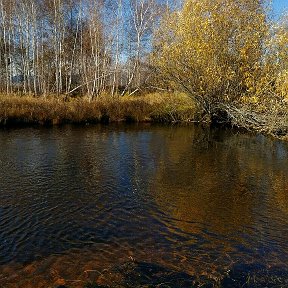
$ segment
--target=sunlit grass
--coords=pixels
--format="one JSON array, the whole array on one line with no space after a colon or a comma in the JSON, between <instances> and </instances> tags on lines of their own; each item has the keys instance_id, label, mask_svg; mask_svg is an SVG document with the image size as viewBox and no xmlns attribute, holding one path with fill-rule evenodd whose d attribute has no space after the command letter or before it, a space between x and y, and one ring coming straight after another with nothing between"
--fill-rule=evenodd
<instances>
[{"instance_id":1,"label":"sunlit grass","mask_svg":"<svg viewBox=\"0 0 288 288\"><path fill-rule=\"evenodd\" d=\"M22 96L16 95L0 95L0 122L2 125L11 124L47 124L54 125L64 123L90 123L105 122L128 121L132 122L155 121L165 121L169 122L176 121L188 121L194 118L195 112L195 108L189 97L183 94L154 93L141 96L128 96L116 98L104 97L91 101L87 97L75 98L68 98L64 96L55 97L53 95L45 97Z\"/></svg>"}]
</instances>

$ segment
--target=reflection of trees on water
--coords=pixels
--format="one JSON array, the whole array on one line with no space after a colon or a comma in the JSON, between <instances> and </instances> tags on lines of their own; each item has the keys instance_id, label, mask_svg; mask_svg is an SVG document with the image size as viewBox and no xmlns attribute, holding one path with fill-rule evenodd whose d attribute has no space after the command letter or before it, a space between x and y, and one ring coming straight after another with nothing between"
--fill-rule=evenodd
<instances>
[{"instance_id":1,"label":"reflection of trees on water","mask_svg":"<svg viewBox=\"0 0 288 288\"><path fill-rule=\"evenodd\" d=\"M288 177L287 172L282 172L284 171L280 172L279 173L279 174L274 176L274 182L275 200L276 200L279 207L287 216L288 212Z\"/></svg>"},{"instance_id":2,"label":"reflection of trees on water","mask_svg":"<svg viewBox=\"0 0 288 288\"><path fill-rule=\"evenodd\" d=\"M69 127L45 131L12 133L10 142L2 141L4 149L0 159L4 164L0 174L1 184L6 192L0 194L2 214L7 210L14 217L11 226L16 226L14 216L19 214L19 226L25 217L26 221L23 228L30 236L22 239L17 254L19 262L26 257L34 257L36 249L40 256L56 253L65 253L73 247L86 254L91 269L104 261L109 265L120 260L125 262L130 255L140 260L157 263L172 268L190 272L198 269L197 264L216 270L236 259L230 254L237 253L251 261L256 258L260 261L283 255L283 261L288 259L284 251L287 246L283 241L287 232L287 196L288 190L287 145L259 136L243 135L221 130L187 126L177 127L149 127L121 126L117 128L102 126L82 128ZM14 237L10 237L4 248L14 249ZM22 186L16 192L12 189L20 178ZM87 259L83 258L81 264L75 264L75 272ZM9 167L7 158L18 167ZM67 262L75 260L67 254Z\"/></svg>"},{"instance_id":3,"label":"reflection of trees on water","mask_svg":"<svg viewBox=\"0 0 288 288\"><path fill-rule=\"evenodd\" d=\"M288 172L287 168L288 154L287 143L278 141L275 144L275 148L272 154L274 159L274 163L277 163L277 165L274 165L274 169L270 169L269 172L271 179L273 179L273 188L275 204L284 215L285 219L288 215Z\"/></svg>"},{"instance_id":4,"label":"reflection of trees on water","mask_svg":"<svg viewBox=\"0 0 288 288\"><path fill-rule=\"evenodd\" d=\"M229 132L212 130L193 129L189 128L172 129L163 145L165 151L161 155L155 176L150 188L151 195L157 203L159 209L165 213L173 223L170 228L175 234L179 228L184 234L197 235L201 233L210 241L202 247L213 249L219 246L226 251L246 249L246 253L259 253L264 256L260 250L267 251L271 248L269 242L273 237L278 235L277 228L269 231L273 227L282 227L275 213L278 205L272 195L275 188L275 172L280 178L278 182L282 185L287 185L287 172L283 172L283 161L288 161L281 156L288 148L282 146L282 153L279 157L279 149L277 142L268 139L261 136L240 135ZM283 209L287 209L287 194L278 184L277 201L281 201ZM281 169L275 169L278 163Z\"/></svg>"}]
</instances>

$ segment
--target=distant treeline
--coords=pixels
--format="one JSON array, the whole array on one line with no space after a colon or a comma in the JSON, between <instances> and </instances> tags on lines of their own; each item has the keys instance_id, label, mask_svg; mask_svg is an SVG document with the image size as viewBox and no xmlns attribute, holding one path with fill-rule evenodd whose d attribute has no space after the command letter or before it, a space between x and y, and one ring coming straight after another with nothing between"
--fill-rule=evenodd
<instances>
[{"instance_id":1,"label":"distant treeline","mask_svg":"<svg viewBox=\"0 0 288 288\"><path fill-rule=\"evenodd\" d=\"M104 92L114 95L137 91L148 82L151 68L147 57L152 48L152 33L165 9L170 6L169 1L151 0L0 0L0 91L8 94L17 92L37 95L58 94L70 94L87 95L91 98L95 98Z\"/></svg>"}]
</instances>

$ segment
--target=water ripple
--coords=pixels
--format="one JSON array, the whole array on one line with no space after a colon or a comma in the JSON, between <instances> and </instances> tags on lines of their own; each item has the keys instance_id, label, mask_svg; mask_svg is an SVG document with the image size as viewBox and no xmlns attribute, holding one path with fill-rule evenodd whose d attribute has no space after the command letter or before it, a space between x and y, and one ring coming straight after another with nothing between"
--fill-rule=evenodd
<instances>
[{"instance_id":1,"label":"water ripple","mask_svg":"<svg viewBox=\"0 0 288 288\"><path fill-rule=\"evenodd\" d=\"M59 263L52 257L63 257L67 271L73 266L73 253L78 253L80 266L92 256L94 264L101 259L108 265L115 265L117 261L137 257L144 261L153 261L165 266L202 273L223 273L237 263L267 263L267 267L288 263L288 226L287 185L288 173L284 165L287 146L265 139L220 131L205 131L198 127L152 127L148 129L139 127L96 127L87 128L67 127L49 130L26 129L0 132L0 243L0 263L4 268L16 262L20 265L40 261L43 266L43 274L49 273L52 263ZM50 264L42 264L52 256Z\"/></svg>"}]
</instances>

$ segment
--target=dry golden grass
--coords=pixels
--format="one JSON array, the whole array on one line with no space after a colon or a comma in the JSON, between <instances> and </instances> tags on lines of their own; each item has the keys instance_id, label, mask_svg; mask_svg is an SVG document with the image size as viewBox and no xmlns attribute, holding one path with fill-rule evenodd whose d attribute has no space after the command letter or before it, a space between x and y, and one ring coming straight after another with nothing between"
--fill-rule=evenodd
<instances>
[{"instance_id":1,"label":"dry golden grass","mask_svg":"<svg viewBox=\"0 0 288 288\"><path fill-rule=\"evenodd\" d=\"M54 125L64 123L91 123L104 122L127 121L135 122L152 121L187 121L193 119L195 110L194 105L188 97L180 94L176 95L155 93L144 96L132 97L125 97L113 99L107 97L96 100L90 101L86 98L75 98L55 97L51 96L45 97L20 96L16 95L0 95L0 124L4 125L11 124L47 124Z\"/></svg>"}]
</instances>

